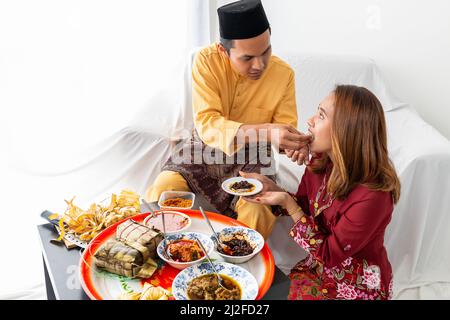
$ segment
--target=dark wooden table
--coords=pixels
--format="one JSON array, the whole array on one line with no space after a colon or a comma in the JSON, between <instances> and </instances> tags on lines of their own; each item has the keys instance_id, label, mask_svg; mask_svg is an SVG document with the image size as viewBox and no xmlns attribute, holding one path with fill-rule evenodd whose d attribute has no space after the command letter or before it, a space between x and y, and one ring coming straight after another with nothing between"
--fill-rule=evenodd
<instances>
[{"instance_id":1,"label":"dark wooden table","mask_svg":"<svg viewBox=\"0 0 450 320\"><path fill-rule=\"evenodd\" d=\"M48 224L38 225L38 230L42 247L47 297L50 300L89 300L89 298L82 289L79 277L79 261L81 256L81 252L78 248L67 250L63 244L59 245L49 242L58 236L52 224ZM281 270L276 267L273 282L271 287L263 298L263 300L283 300L287 297L289 286L289 279ZM198 209L200 204L205 210L214 212L210 207L199 198L195 202L193 209ZM158 209L156 203L150 203L154 209Z\"/></svg>"}]
</instances>

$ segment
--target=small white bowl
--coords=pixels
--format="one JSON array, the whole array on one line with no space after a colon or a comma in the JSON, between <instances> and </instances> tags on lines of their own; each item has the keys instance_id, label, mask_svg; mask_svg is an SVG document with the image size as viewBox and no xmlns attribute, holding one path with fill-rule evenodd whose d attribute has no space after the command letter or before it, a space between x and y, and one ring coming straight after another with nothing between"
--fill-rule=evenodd
<instances>
[{"instance_id":1,"label":"small white bowl","mask_svg":"<svg viewBox=\"0 0 450 320\"><path fill-rule=\"evenodd\" d=\"M195 194L191 192L179 191L164 191L160 196L158 203L159 207L162 209L174 210L179 209L190 209L193 207L195 200ZM168 199L172 199L173 198L181 198L189 200L193 200L191 206L187 207L173 207L165 206L164 207L163 202Z\"/></svg>"},{"instance_id":2,"label":"small white bowl","mask_svg":"<svg viewBox=\"0 0 450 320\"><path fill-rule=\"evenodd\" d=\"M201 233L195 232L185 232L181 233L166 235L167 244L171 241L183 239L193 240L197 239L201 241L207 252L209 256L214 249L214 245L212 240L206 235ZM159 243L157 249L157 253L160 258L167 263L173 267L181 270L193 265L197 264L201 262L206 259L206 255L199 259L191 262L177 262L166 257L164 251L166 248L166 244L164 240Z\"/></svg>"},{"instance_id":3,"label":"small white bowl","mask_svg":"<svg viewBox=\"0 0 450 320\"><path fill-rule=\"evenodd\" d=\"M181 212L175 211L162 210L158 212L155 212L156 218L153 218L150 214L144 219L143 224L150 227L153 226L159 230L163 232L162 220L161 216L163 211L164 213L166 229L166 234L170 234L177 233L185 231L190 227L192 223L192 219L187 215ZM181 217L187 221L185 226L179 229L173 229L175 230L170 229L171 221L175 216Z\"/></svg>"},{"instance_id":4,"label":"small white bowl","mask_svg":"<svg viewBox=\"0 0 450 320\"><path fill-rule=\"evenodd\" d=\"M211 236L211 238L214 242L214 248L217 253L222 257L223 257L225 261L237 264L243 263L248 261L258 254L262 249L265 242L263 236L258 232L252 229L244 227L238 226L234 226L232 227L227 227L218 232L218 236L221 241L223 236L232 235L230 234L240 233L247 237L250 244L253 248L253 252L251 254L243 256L233 256L224 254L218 251L216 243L214 236Z\"/></svg>"}]
</instances>

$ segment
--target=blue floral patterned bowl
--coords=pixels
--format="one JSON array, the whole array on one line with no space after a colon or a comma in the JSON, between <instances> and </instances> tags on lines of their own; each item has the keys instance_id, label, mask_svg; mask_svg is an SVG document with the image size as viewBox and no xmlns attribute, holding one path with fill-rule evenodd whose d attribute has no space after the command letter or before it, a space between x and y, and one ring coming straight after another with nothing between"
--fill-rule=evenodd
<instances>
[{"instance_id":1,"label":"blue floral patterned bowl","mask_svg":"<svg viewBox=\"0 0 450 320\"><path fill-rule=\"evenodd\" d=\"M254 300L257 296L259 289L258 283L253 275L245 269L239 266L224 262L213 262L215 268L219 274L222 274L230 277L238 283L241 289L241 300ZM172 284L172 292L176 300L189 300L187 293L187 289L190 283L193 279L203 275L215 273L214 272L209 262L202 262L204 263L194 265L181 271L175 278Z\"/></svg>"},{"instance_id":2,"label":"blue floral patterned bowl","mask_svg":"<svg viewBox=\"0 0 450 320\"><path fill-rule=\"evenodd\" d=\"M164 240L160 242L157 248L157 253L160 258L167 263L175 268L179 269L183 269L198 263L202 262L206 257L206 255L199 259L191 262L178 262L173 260L169 258L163 253L166 248L167 244L171 241L178 240L182 239L193 240L197 239L202 242L203 245L207 251L209 256L213 250L214 245L211 239L206 235L202 233L194 232L183 232L174 234L166 235L166 239L167 243L166 244Z\"/></svg>"},{"instance_id":3,"label":"blue floral patterned bowl","mask_svg":"<svg viewBox=\"0 0 450 320\"><path fill-rule=\"evenodd\" d=\"M255 256L261 251L263 247L265 242L263 236L255 230L247 228L240 226L235 226L231 227L227 227L218 232L218 236L221 241L223 241L234 234L238 233L243 235L253 248L253 252L251 254L243 256L233 256L222 253L217 250L217 246L214 235L210 237L214 242L216 251L225 261L238 264L246 262L251 259Z\"/></svg>"}]
</instances>

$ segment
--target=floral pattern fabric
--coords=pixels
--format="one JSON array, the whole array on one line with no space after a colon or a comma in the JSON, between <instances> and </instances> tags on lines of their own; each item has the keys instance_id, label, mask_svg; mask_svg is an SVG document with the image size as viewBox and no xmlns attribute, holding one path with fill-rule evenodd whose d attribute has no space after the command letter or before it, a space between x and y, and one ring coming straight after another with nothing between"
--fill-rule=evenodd
<instances>
[{"instance_id":1,"label":"floral pattern fabric","mask_svg":"<svg viewBox=\"0 0 450 320\"><path fill-rule=\"evenodd\" d=\"M298 263L292 270L290 275L291 281L290 292L288 298L296 300L311 299L338 299L353 300L357 299L370 300L383 300L392 298L392 277L388 288L382 285L380 267L364 259L349 257L339 264L332 267L325 266L323 261L318 257L315 254L327 235L320 231L313 218L305 215L294 225L290 232L290 236L309 254L306 258ZM347 247L347 251L351 249Z\"/></svg>"}]
</instances>

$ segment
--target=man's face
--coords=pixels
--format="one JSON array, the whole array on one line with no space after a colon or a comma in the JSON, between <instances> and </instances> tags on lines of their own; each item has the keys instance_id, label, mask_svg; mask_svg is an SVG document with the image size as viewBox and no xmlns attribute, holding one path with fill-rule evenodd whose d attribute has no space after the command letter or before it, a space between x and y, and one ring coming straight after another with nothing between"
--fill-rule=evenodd
<instances>
[{"instance_id":1,"label":"man's face","mask_svg":"<svg viewBox=\"0 0 450 320\"><path fill-rule=\"evenodd\" d=\"M267 67L272 53L270 39L270 32L268 28L265 32L258 36L250 39L234 40L233 48L231 48L229 56L232 63L236 70L241 74L253 80L257 80L260 78Z\"/></svg>"}]
</instances>

